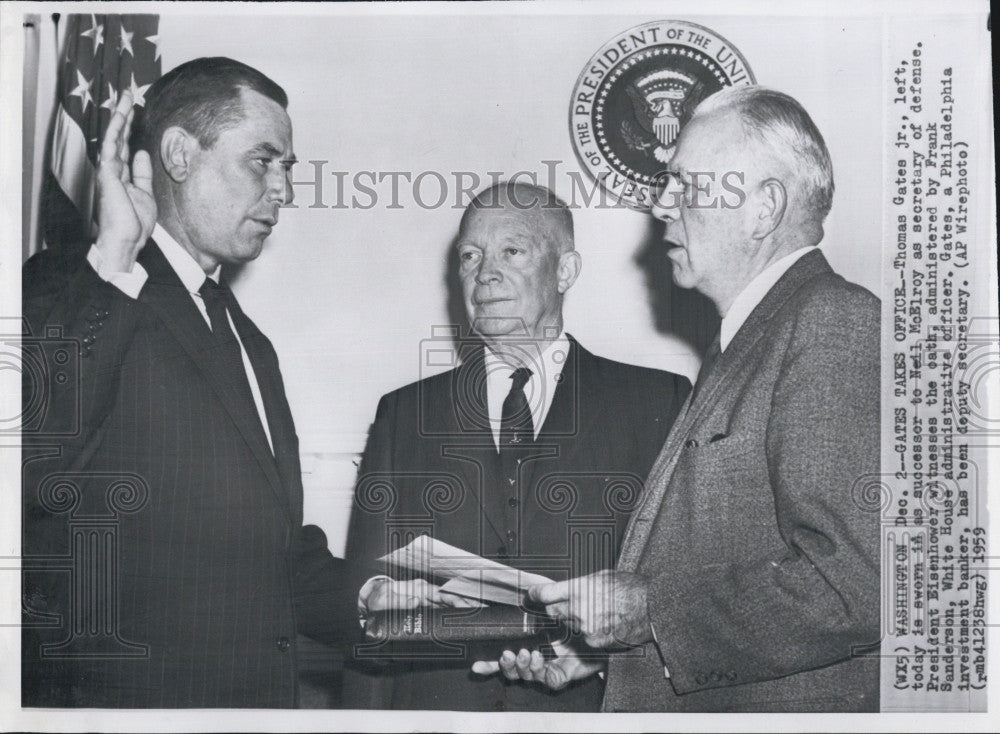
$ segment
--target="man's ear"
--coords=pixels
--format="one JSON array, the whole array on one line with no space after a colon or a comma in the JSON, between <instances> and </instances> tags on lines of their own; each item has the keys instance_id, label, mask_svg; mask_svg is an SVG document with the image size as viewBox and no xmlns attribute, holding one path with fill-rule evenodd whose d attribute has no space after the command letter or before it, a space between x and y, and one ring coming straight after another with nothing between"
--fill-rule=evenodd
<instances>
[{"instance_id":1,"label":"man's ear","mask_svg":"<svg viewBox=\"0 0 1000 734\"><path fill-rule=\"evenodd\" d=\"M757 206L753 226L753 239L762 240L776 230L780 224L785 214L787 206L787 193L785 187L778 179L768 178L761 183L754 199Z\"/></svg>"},{"instance_id":2,"label":"man's ear","mask_svg":"<svg viewBox=\"0 0 1000 734\"><path fill-rule=\"evenodd\" d=\"M566 293L575 282L579 275L582 267L582 259L579 253L575 250L571 250L560 255L557 271L557 275L558 279L557 284L558 291L561 295Z\"/></svg>"},{"instance_id":3,"label":"man's ear","mask_svg":"<svg viewBox=\"0 0 1000 734\"><path fill-rule=\"evenodd\" d=\"M161 138L159 149L160 162L169 177L175 182L179 183L185 181L188 176L193 155L200 146L195 138L182 128L176 125L165 130Z\"/></svg>"}]
</instances>

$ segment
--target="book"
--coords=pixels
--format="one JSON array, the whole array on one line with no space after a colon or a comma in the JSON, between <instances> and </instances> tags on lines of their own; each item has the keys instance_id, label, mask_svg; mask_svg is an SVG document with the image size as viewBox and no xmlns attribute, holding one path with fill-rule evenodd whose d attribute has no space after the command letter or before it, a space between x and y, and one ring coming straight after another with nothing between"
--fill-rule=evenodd
<instances>
[{"instance_id":1,"label":"book","mask_svg":"<svg viewBox=\"0 0 1000 734\"><path fill-rule=\"evenodd\" d=\"M492 605L478 608L438 608L424 607L411 610L388 610L368 615L365 620L365 635L370 651L380 653L362 657L462 657L471 656L477 659L497 658L505 649L540 649L548 645L548 633L559 628L558 622L542 614L509 605Z\"/></svg>"}]
</instances>

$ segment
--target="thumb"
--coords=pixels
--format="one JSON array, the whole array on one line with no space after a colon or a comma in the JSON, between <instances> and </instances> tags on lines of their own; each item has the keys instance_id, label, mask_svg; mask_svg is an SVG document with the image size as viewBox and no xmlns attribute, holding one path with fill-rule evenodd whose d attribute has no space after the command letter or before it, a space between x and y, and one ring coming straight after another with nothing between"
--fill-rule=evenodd
<instances>
[{"instance_id":1,"label":"thumb","mask_svg":"<svg viewBox=\"0 0 1000 734\"><path fill-rule=\"evenodd\" d=\"M568 599L569 586L567 582L563 581L531 586L528 590L529 599L542 604L550 604Z\"/></svg>"},{"instance_id":2,"label":"thumb","mask_svg":"<svg viewBox=\"0 0 1000 734\"><path fill-rule=\"evenodd\" d=\"M472 671L477 674L486 676L495 674L495 673L499 672L499 663L496 661L476 661L472 667Z\"/></svg>"},{"instance_id":3,"label":"thumb","mask_svg":"<svg viewBox=\"0 0 1000 734\"><path fill-rule=\"evenodd\" d=\"M149 153L143 150L136 151L132 164L132 183L139 188L151 196L153 195L152 180L152 165Z\"/></svg>"},{"instance_id":4,"label":"thumb","mask_svg":"<svg viewBox=\"0 0 1000 734\"><path fill-rule=\"evenodd\" d=\"M571 675L566 667L574 663L573 659L561 658L551 662L546 666L545 677L546 686L553 690L560 690L568 685L571 680Z\"/></svg>"}]
</instances>

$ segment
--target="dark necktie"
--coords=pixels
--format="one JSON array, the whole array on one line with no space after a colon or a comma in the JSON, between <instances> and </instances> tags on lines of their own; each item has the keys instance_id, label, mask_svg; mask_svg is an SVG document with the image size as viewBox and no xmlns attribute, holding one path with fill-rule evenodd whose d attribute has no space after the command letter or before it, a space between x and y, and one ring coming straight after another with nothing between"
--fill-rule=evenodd
<instances>
[{"instance_id":1,"label":"dark necktie","mask_svg":"<svg viewBox=\"0 0 1000 734\"><path fill-rule=\"evenodd\" d=\"M529 368L522 367L514 370L511 376L511 388L503 404L502 411L500 437L500 451L522 444L534 442L534 427L530 407L524 391L524 387L533 372Z\"/></svg>"},{"instance_id":2,"label":"dark necktie","mask_svg":"<svg viewBox=\"0 0 1000 734\"><path fill-rule=\"evenodd\" d=\"M239 343L230 325L227 315L227 304L236 300L227 286L217 283L210 278L206 278L199 291L203 298L211 325L213 341L223 366L223 377L241 397L247 401L254 414L259 417L242 357Z\"/></svg>"},{"instance_id":3,"label":"dark necktie","mask_svg":"<svg viewBox=\"0 0 1000 734\"><path fill-rule=\"evenodd\" d=\"M697 379L694 386L690 404L693 404L705 382L711 370L721 353L720 335L717 333L705 356L700 367Z\"/></svg>"}]
</instances>

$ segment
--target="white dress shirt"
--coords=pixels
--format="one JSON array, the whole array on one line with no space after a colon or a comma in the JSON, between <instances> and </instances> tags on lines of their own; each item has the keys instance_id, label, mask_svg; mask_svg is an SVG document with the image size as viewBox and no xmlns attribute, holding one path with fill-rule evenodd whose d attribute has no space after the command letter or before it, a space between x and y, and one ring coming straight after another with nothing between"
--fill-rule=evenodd
<instances>
[{"instance_id":1,"label":"white dress shirt","mask_svg":"<svg viewBox=\"0 0 1000 734\"><path fill-rule=\"evenodd\" d=\"M204 301L199 291L206 278L206 274L190 254L158 223L154 227L151 236L186 289L210 329L211 323ZM87 259L99 276L133 299L137 298L148 277L147 271L137 262L130 273L108 272L99 251L94 244L88 253ZM269 445L273 453L273 444L259 385L252 365L230 314L227 308L227 317L240 348L241 356L250 386L254 403ZM218 266L208 277L218 283L222 266Z\"/></svg>"},{"instance_id":2,"label":"white dress shirt","mask_svg":"<svg viewBox=\"0 0 1000 734\"><path fill-rule=\"evenodd\" d=\"M524 389L531 414L536 439L551 406L556 388L561 380L563 367L569 354L570 342L564 331L539 354L529 346L523 353L528 362L525 366L531 370L531 375ZM487 398L489 418L495 445L499 451L503 404L511 389L511 377L516 367L506 363L487 346L485 350L485 367L487 375Z\"/></svg>"},{"instance_id":3,"label":"white dress shirt","mask_svg":"<svg viewBox=\"0 0 1000 734\"><path fill-rule=\"evenodd\" d=\"M808 246L797 250L783 257L769 265L760 273L737 295L721 322L720 331L720 352L725 350L732 339L752 312L781 277L802 257L818 247Z\"/></svg>"}]
</instances>

